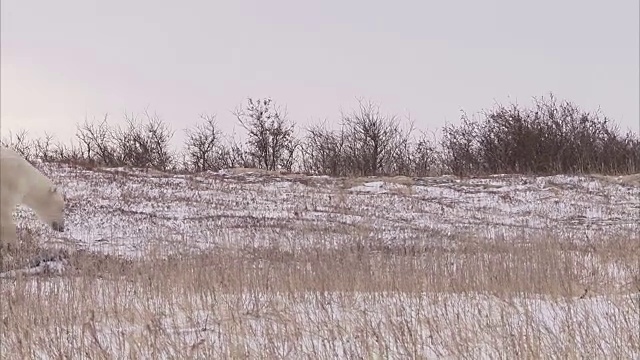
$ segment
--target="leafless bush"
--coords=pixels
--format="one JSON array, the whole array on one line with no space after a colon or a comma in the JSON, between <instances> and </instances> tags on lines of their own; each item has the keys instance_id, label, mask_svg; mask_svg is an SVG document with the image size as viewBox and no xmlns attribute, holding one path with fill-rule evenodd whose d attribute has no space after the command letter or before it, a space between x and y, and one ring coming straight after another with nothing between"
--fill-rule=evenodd
<instances>
[{"instance_id":1,"label":"leafless bush","mask_svg":"<svg viewBox=\"0 0 640 360\"><path fill-rule=\"evenodd\" d=\"M271 99L260 99L254 100L249 97L246 109L238 108L234 113L241 126L248 132L247 153L259 167L268 170L284 169L289 171L293 167L295 159L295 153L298 145L294 135L295 124L287 118L286 112L273 106Z\"/></svg>"},{"instance_id":2,"label":"leafless bush","mask_svg":"<svg viewBox=\"0 0 640 360\"><path fill-rule=\"evenodd\" d=\"M341 128L337 130L329 130L325 123L310 126L302 144L302 167L306 172L336 176L404 175L424 176L432 173L436 166L436 147L424 135L417 139L413 137L414 127L412 121L404 130L396 116L381 115L378 107L372 103L360 101L359 109L350 114L343 114Z\"/></svg>"},{"instance_id":3,"label":"leafless bush","mask_svg":"<svg viewBox=\"0 0 640 360\"><path fill-rule=\"evenodd\" d=\"M52 147L50 151L50 155L51 161L73 164L86 165L93 165L84 156L81 147L77 145L72 142L70 144L66 145L57 141Z\"/></svg>"},{"instance_id":4,"label":"leafless bush","mask_svg":"<svg viewBox=\"0 0 640 360\"><path fill-rule=\"evenodd\" d=\"M507 107L499 105L494 110L482 112L482 119L470 119L464 115L461 126L446 125L441 144L445 154L445 164L454 174L532 173L539 174L562 173L621 173L638 171L640 167L640 140L631 133L621 135L617 127L613 126L608 118L602 116L599 112L591 113L580 110L575 104L565 101L560 103L552 96L548 99L535 99L534 107L530 109L522 108L516 104Z\"/></svg>"},{"instance_id":5,"label":"leafless bush","mask_svg":"<svg viewBox=\"0 0 640 360\"><path fill-rule=\"evenodd\" d=\"M228 142L230 143L226 146L229 162L232 165L228 167L261 168L261 164L259 162L259 158L256 158L253 153L248 146L242 144L234 139Z\"/></svg>"},{"instance_id":6,"label":"leafless bush","mask_svg":"<svg viewBox=\"0 0 640 360\"><path fill-rule=\"evenodd\" d=\"M436 146L435 142L430 140L423 132L421 135L410 148L405 151L410 152L410 162L406 165L408 170L402 175L425 176L430 176L442 173L442 168L440 154L439 150Z\"/></svg>"},{"instance_id":7,"label":"leafless bush","mask_svg":"<svg viewBox=\"0 0 640 360\"><path fill-rule=\"evenodd\" d=\"M316 174L324 174L334 176L344 175L346 171L344 163L344 137L342 132L328 129L325 122L319 124L313 125L307 128L307 134L303 140L301 148L302 156L302 167L305 172Z\"/></svg>"},{"instance_id":8,"label":"leafless bush","mask_svg":"<svg viewBox=\"0 0 640 360\"><path fill-rule=\"evenodd\" d=\"M44 162L52 162L60 159L55 158L54 149L55 145L53 136L45 132L44 137L40 137L33 140L33 147L34 157Z\"/></svg>"},{"instance_id":9,"label":"leafless bush","mask_svg":"<svg viewBox=\"0 0 640 360\"><path fill-rule=\"evenodd\" d=\"M4 137L1 141L2 145L15 151L22 155L26 159L30 161L35 160L34 145L34 141L30 139L27 130L21 130L15 133L9 131L8 136Z\"/></svg>"},{"instance_id":10,"label":"leafless bush","mask_svg":"<svg viewBox=\"0 0 640 360\"><path fill-rule=\"evenodd\" d=\"M433 175L440 172L439 159L439 153L433 141L428 138L424 132L420 132L418 137L414 136L415 128L411 120L408 127L403 130L397 122L391 132L389 154L382 166L381 174L386 175L427 176Z\"/></svg>"},{"instance_id":11,"label":"leafless bush","mask_svg":"<svg viewBox=\"0 0 640 360\"><path fill-rule=\"evenodd\" d=\"M144 114L146 121L139 120L134 116L125 115L126 123L126 128L119 128L113 132L113 136L120 159L123 165L146 168L152 168L158 170L169 170L174 164L174 158L169 149L169 143L174 134L167 124L160 119L157 115L152 115L146 112Z\"/></svg>"},{"instance_id":12,"label":"leafless bush","mask_svg":"<svg viewBox=\"0 0 640 360\"><path fill-rule=\"evenodd\" d=\"M85 119L84 123L78 126L76 136L80 143L79 147L76 151L87 162L102 166L130 166L163 170L169 170L174 164L174 158L169 149L169 144L174 132L156 115L144 112L145 121L140 120L134 116L125 115L126 127L115 127L109 126L106 115L100 123L96 124L90 123Z\"/></svg>"},{"instance_id":13,"label":"leafless bush","mask_svg":"<svg viewBox=\"0 0 640 360\"><path fill-rule=\"evenodd\" d=\"M65 144L56 140L53 135L46 133L41 137L30 138L26 130L21 130L15 135L10 134L8 138L2 140L2 144L17 151L29 161L33 162L36 160L44 162L59 162L66 163L87 164L86 159L83 154L82 149L74 144Z\"/></svg>"},{"instance_id":14,"label":"leafless bush","mask_svg":"<svg viewBox=\"0 0 640 360\"><path fill-rule=\"evenodd\" d=\"M185 166L186 170L191 171L198 172L210 170L218 170L226 168L232 168L236 166L243 166L247 165L244 161L244 152L238 145L232 142L227 144L222 142L224 135L216 125L215 115L204 115L200 116L204 123L197 124L193 129L186 129L187 138L185 144L186 157Z\"/></svg>"},{"instance_id":15,"label":"leafless bush","mask_svg":"<svg viewBox=\"0 0 640 360\"><path fill-rule=\"evenodd\" d=\"M117 148L113 138L114 130L109 126L107 120L109 115L105 114L103 120L98 124L91 123L85 119L83 125L77 125L76 137L79 142L79 151L83 159L90 163L103 166L117 166L121 165L117 152Z\"/></svg>"},{"instance_id":16,"label":"leafless bush","mask_svg":"<svg viewBox=\"0 0 640 360\"><path fill-rule=\"evenodd\" d=\"M478 153L477 144L478 125L463 114L462 119L462 123L459 127L452 124L446 124L443 129L443 136L440 143L443 150L444 162L444 166L452 173L458 175L463 175L476 172L479 167Z\"/></svg>"},{"instance_id":17,"label":"leafless bush","mask_svg":"<svg viewBox=\"0 0 640 360\"><path fill-rule=\"evenodd\" d=\"M515 104L507 106L500 105L471 118L463 113L460 125L445 124L441 138L432 140L423 134L415 138L413 122L402 122L397 116L382 114L378 106L370 102L359 101L359 107L350 113L342 114L339 129L330 129L325 122L308 127L303 138L299 141L294 133L295 123L287 119L287 114L268 99L249 99L246 105L237 109L234 114L248 136L246 141L226 136L217 128L214 116L202 115L203 122L186 131L187 139L180 154L173 154L168 147L174 132L157 116L145 112L143 119L125 115L126 124L123 128L110 125L106 115L100 122L90 122L85 119L83 124L77 125L76 144L65 145L55 141L48 133L42 138L30 139L26 130L4 136L1 144L16 150L29 160L68 162L94 166L131 166L169 171L176 170L178 165L187 172L239 167L252 167L270 170L283 169L289 171L300 169L308 173L336 176L400 175L427 176L448 173L459 175L510 173L548 174L555 173L601 173L608 174L635 173L640 171L640 138L631 132L624 133L608 118L598 112L584 112L568 101L559 102L552 96L548 98L534 99L534 106L528 109Z\"/></svg>"},{"instance_id":18,"label":"leafless bush","mask_svg":"<svg viewBox=\"0 0 640 360\"><path fill-rule=\"evenodd\" d=\"M383 115L377 105L360 100L358 109L349 114L342 114L342 128L340 134L342 154L342 163L345 168L344 175L354 175L358 176L410 174L414 166L412 156L413 149L412 134L414 130L412 122L406 130L402 129L398 116Z\"/></svg>"},{"instance_id":19,"label":"leafless bush","mask_svg":"<svg viewBox=\"0 0 640 360\"><path fill-rule=\"evenodd\" d=\"M214 169L214 151L219 140L220 134L215 121L215 115L205 115L200 118L205 122L196 125L194 129L188 129L185 131L187 136L186 143L187 167L197 172Z\"/></svg>"},{"instance_id":20,"label":"leafless bush","mask_svg":"<svg viewBox=\"0 0 640 360\"><path fill-rule=\"evenodd\" d=\"M389 116L381 114L378 106L370 102L359 101L359 109L349 114L342 114L342 123L345 140L345 150L347 166L352 169L360 175L377 175L390 172L394 153L399 145L406 139L401 132L397 116Z\"/></svg>"}]
</instances>

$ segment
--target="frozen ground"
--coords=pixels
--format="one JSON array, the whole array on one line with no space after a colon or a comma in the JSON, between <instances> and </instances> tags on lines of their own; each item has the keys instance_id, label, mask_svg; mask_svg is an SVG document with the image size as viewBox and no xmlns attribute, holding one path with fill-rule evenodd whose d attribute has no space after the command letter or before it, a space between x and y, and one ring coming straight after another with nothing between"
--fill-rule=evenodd
<instances>
[{"instance_id":1,"label":"frozen ground","mask_svg":"<svg viewBox=\"0 0 640 360\"><path fill-rule=\"evenodd\" d=\"M555 176L543 177L505 176L462 180L451 177L404 179L341 180L324 177L278 176L247 172L236 174L222 172L197 175L166 175L119 169L96 172L51 164L45 171L64 187L68 203L67 232L62 236L47 229L37 221L31 212L22 210L17 215L21 226L42 231L49 244L60 244L129 256L141 256L150 250L168 252L176 248L190 247L195 250L214 246L237 247L276 245L283 247L302 248L319 244L326 246L329 231L334 246L349 245L355 231L368 242L383 245L405 245L455 247L460 234L469 234L487 241L499 241L506 238L527 240L531 234L544 233L577 242L584 242L607 233L636 234L640 229L640 186L617 184L583 176Z\"/></svg>"},{"instance_id":2,"label":"frozen ground","mask_svg":"<svg viewBox=\"0 0 640 360\"><path fill-rule=\"evenodd\" d=\"M640 185L590 176L504 176L460 180L454 177L333 179L328 177L288 176L236 170L183 176L122 169L92 171L62 165L46 165L43 170L65 189L68 204L67 231L61 236L40 223L30 211L22 209L16 214L20 227L33 229L42 246L65 246L141 260L150 255L211 249L349 249L362 244L378 249L397 247L450 250L454 257L467 241L499 244L505 242L526 244L537 239L555 239L561 243L587 245L612 237L637 239L640 231ZM29 287L0 279L0 290L7 293L35 294L28 309L50 306L56 311L50 317L29 318L29 314L17 314L12 324L39 324L30 330L34 350L42 358L56 357L50 348L51 338L79 354L95 348L110 354L138 353L157 348L154 358L176 358L188 353L196 358L243 358L257 353L271 358L540 358L541 354L569 357L577 353L590 358L640 358L640 335L634 329L640 326L640 300L637 291L630 292L634 262L611 259L611 267L596 265L590 254L558 257L564 261L578 261L585 276L620 279L613 293L564 297L513 293L497 296L476 291L311 291L280 293L242 284L240 292L219 293L215 283L211 289L191 285L191 292L173 294L151 282L143 292L133 280L85 282L66 277L29 282ZM16 353L22 346L21 334L8 332L0 336L0 351ZM25 271L56 270L65 264L40 262ZM467 274L451 263L451 274ZM568 266L552 259L549 266L561 268ZM67 304L68 297L84 305Z\"/></svg>"}]
</instances>

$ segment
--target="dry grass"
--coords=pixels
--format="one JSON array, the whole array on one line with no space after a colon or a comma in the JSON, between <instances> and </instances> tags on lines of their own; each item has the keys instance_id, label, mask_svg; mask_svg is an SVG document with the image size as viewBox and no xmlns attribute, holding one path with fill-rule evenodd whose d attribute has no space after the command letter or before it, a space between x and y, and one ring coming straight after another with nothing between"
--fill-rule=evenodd
<instances>
[{"instance_id":1,"label":"dry grass","mask_svg":"<svg viewBox=\"0 0 640 360\"><path fill-rule=\"evenodd\" d=\"M329 246L295 252L274 247L211 250L195 254L151 254L135 261L77 251L68 255L74 268L61 276L20 277L1 281L0 351L4 358L402 358L546 358L549 354L565 358L633 358L640 354L640 272L640 238L599 238L601 246L583 246L541 236L524 244L506 243L497 246L464 238L469 245L456 250L432 248L378 247L356 242L353 247L331 250Z\"/></svg>"},{"instance_id":2,"label":"dry grass","mask_svg":"<svg viewBox=\"0 0 640 360\"><path fill-rule=\"evenodd\" d=\"M595 178L612 183L633 186L640 187L640 173L636 173L638 174L633 174L617 176L603 175L594 175Z\"/></svg>"},{"instance_id":3,"label":"dry grass","mask_svg":"<svg viewBox=\"0 0 640 360\"><path fill-rule=\"evenodd\" d=\"M387 178L334 179L268 174L172 176L122 170L92 171L61 166L46 169L51 176L67 184L70 234L54 242L47 229L25 211L17 212L22 247L0 261L0 272L32 264L34 259L59 254L66 262L65 272L0 278L0 358L89 358L94 359L139 358L263 358L276 359L379 358L532 359L551 358L628 359L640 357L640 249L638 188L576 178L552 177L541 179L513 175L488 179L425 178L412 180ZM384 192L353 191L352 186L374 186L371 181L384 182Z\"/></svg>"}]
</instances>

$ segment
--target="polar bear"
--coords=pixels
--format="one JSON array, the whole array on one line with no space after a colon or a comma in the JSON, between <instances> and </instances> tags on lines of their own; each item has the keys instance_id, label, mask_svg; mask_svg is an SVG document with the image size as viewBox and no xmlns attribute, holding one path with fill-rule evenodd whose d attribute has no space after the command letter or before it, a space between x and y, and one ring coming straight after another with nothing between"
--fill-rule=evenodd
<instances>
[{"instance_id":1,"label":"polar bear","mask_svg":"<svg viewBox=\"0 0 640 360\"><path fill-rule=\"evenodd\" d=\"M13 214L18 204L22 204L33 210L41 221L49 225L56 231L64 232L64 214L65 202L60 189L54 185L52 181L31 164L17 152L2 146L0 150L0 247L11 247L16 245L17 236L15 224L13 220Z\"/></svg>"}]
</instances>

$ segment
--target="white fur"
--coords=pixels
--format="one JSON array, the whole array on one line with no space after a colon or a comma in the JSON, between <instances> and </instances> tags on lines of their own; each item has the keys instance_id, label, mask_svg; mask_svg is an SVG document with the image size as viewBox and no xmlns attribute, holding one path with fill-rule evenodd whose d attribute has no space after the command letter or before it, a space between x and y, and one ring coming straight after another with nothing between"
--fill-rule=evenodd
<instances>
[{"instance_id":1,"label":"white fur","mask_svg":"<svg viewBox=\"0 0 640 360\"><path fill-rule=\"evenodd\" d=\"M57 231L64 231L64 199L61 192L52 181L32 165L18 153L5 147L0 147L0 222L1 228L0 245L15 245L17 238L15 224L13 220L13 214L18 204L22 204L33 210L40 219Z\"/></svg>"}]
</instances>

